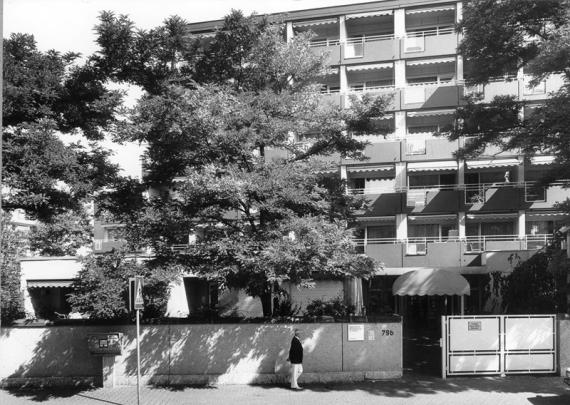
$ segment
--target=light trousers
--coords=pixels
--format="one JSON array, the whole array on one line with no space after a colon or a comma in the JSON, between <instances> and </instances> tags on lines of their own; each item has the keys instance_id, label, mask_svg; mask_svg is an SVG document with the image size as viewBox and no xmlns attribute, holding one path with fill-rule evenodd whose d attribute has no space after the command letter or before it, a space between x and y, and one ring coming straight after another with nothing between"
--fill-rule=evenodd
<instances>
[{"instance_id":1,"label":"light trousers","mask_svg":"<svg viewBox=\"0 0 570 405\"><path fill-rule=\"evenodd\" d=\"M298 388L298 377L302 374L303 370L303 368L302 364L291 364L290 376L291 388Z\"/></svg>"}]
</instances>

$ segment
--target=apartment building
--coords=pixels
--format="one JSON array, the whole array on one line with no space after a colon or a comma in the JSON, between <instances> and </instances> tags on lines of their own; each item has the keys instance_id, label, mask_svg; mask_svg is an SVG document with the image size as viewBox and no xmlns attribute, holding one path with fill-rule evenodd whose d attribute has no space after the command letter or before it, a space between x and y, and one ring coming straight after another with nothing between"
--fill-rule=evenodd
<instances>
[{"instance_id":1,"label":"apartment building","mask_svg":"<svg viewBox=\"0 0 570 405\"><path fill-rule=\"evenodd\" d=\"M388 135L352 135L369 142L365 150L366 161L330 157L338 164L338 175L348 182L347 193L364 195L370 206L358 216L358 243L364 253L384 264L373 278L362 283L363 306L367 314L397 313L424 319L433 318L442 313L479 313L494 310L488 275L493 272L510 272L513 266L512 256L524 261L550 240L552 234L567 217L555 209L555 202L564 200L569 194L560 183L538 188L536 182L544 168L552 162L553 156L537 156L526 160L518 150L502 151L490 146L475 159L459 159L453 154L470 139L451 141L434 134L454 124L453 113L471 93L481 93L485 102L497 95L512 95L529 103L521 114L528 114L563 83L561 77L551 76L537 86L530 88L528 77L520 70L477 87L468 87L468 64L456 50L461 37L453 27L462 17L462 3L442 0L386 0L374 2L287 12L279 16L285 20L287 38L311 30L315 35L310 45L315 53L327 52L331 73L322 78L322 97L345 108L350 105L350 96L368 93L386 95L391 101L379 124L390 129ZM431 291L396 291L399 276L412 272L420 276L440 269L459 276L468 283L469 295L443 297ZM104 251L114 244L112 227L101 228L101 235L95 244L95 250ZM190 24L194 34L209 34L222 25L222 20ZM269 156L280 156L276 151Z\"/></svg>"}]
</instances>

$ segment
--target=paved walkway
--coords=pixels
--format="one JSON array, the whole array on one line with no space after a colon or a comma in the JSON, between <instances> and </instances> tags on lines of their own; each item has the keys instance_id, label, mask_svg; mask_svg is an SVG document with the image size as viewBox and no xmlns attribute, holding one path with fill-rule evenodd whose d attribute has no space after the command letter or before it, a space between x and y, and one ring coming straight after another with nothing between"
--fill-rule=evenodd
<instances>
[{"instance_id":1,"label":"paved walkway","mask_svg":"<svg viewBox=\"0 0 570 405\"><path fill-rule=\"evenodd\" d=\"M408 375L399 380L366 382L350 384L307 385L302 391L292 391L282 386L226 386L203 388L162 388L144 387L141 391L141 405L166 404L230 404L234 405L247 404L286 404L290 403L315 405L350 404L376 404L468 405L472 404L499 405L570 405L570 387L564 383L561 377L526 376L459 378L452 378L445 381L437 378ZM86 404L101 405L106 404L121 405L136 404L136 387L129 386L112 389L103 389L60 391L0 391L0 404L4 405L37 403L46 404Z\"/></svg>"}]
</instances>

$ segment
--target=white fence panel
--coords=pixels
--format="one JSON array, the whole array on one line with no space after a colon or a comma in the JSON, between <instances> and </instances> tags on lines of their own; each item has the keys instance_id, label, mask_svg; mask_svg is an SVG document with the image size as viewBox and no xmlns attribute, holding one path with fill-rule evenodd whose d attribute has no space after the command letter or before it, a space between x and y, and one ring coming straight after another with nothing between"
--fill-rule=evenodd
<instances>
[{"instance_id":1,"label":"white fence panel","mask_svg":"<svg viewBox=\"0 0 570 405\"><path fill-rule=\"evenodd\" d=\"M442 317L442 374L444 378L449 375L490 374L553 373L557 371L557 340L556 315L498 315L496 316L452 316Z\"/></svg>"}]
</instances>

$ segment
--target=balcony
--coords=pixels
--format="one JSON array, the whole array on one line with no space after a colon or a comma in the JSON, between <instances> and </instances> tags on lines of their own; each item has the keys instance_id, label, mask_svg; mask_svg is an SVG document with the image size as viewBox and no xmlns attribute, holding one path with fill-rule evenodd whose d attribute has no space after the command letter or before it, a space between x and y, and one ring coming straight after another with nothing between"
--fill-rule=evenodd
<instances>
[{"instance_id":1,"label":"balcony","mask_svg":"<svg viewBox=\"0 0 570 405\"><path fill-rule=\"evenodd\" d=\"M398 140L381 140L380 142L368 144L365 148L363 153L366 158L368 163L378 163L387 162L391 163L401 160L401 142ZM357 161L350 159L343 159L341 164L353 164Z\"/></svg>"},{"instance_id":2,"label":"balcony","mask_svg":"<svg viewBox=\"0 0 570 405\"><path fill-rule=\"evenodd\" d=\"M455 185L441 185L439 186L408 187L406 194L406 202L407 212L411 214L422 213L426 214L431 213L435 214L437 213L456 212L459 210L460 192Z\"/></svg>"},{"instance_id":3,"label":"balcony","mask_svg":"<svg viewBox=\"0 0 570 405\"><path fill-rule=\"evenodd\" d=\"M415 83L402 89L401 102L401 109L407 109L433 108L450 107L457 107L462 97L463 91L463 86L453 81L447 82L429 82Z\"/></svg>"},{"instance_id":4,"label":"balcony","mask_svg":"<svg viewBox=\"0 0 570 405\"><path fill-rule=\"evenodd\" d=\"M398 59L399 51L399 40L395 39L393 34L380 34L378 35L372 35L349 38L342 46L342 63L347 65L359 63L387 61Z\"/></svg>"},{"instance_id":5,"label":"balcony","mask_svg":"<svg viewBox=\"0 0 570 405\"><path fill-rule=\"evenodd\" d=\"M482 97L482 101L487 103L492 101L497 96L514 96L518 99L520 95L520 87L519 82L516 77L516 75L508 75L503 77L491 79L490 82L484 85L469 85L464 87L464 95L479 95Z\"/></svg>"},{"instance_id":6,"label":"balcony","mask_svg":"<svg viewBox=\"0 0 570 405\"><path fill-rule=\"evenodd\" d=\"M534 235L526 235L521 238L515 235L491 235L487 236L483 235L477 236L467 236L465 240L466 252L470 253L475 252L516 250L535 250L544 247L551 242L553 238L551 234L536 234Z\"/></svg>"},{"instance_id":7,"label":"balcony","mask_svg":"<svg viewBox=\"0 0 570 405\"><path fill-rule=\"evenodd\" d=\"M404 152L402 154L403 160L407 161L430 160L443 160L454 159L453 153L458 149L458 141L450 141L444 138L428 138L432 134L427 132L426 137L421 138L417 138L417 134L415 139L409 138L403 141Z\"/></svg>"},{"instance_id":8,"label":"balcony","mask_svg":"<svg viewBox=\"0 0 570 405\"><path fill-rule=\"evenodd\" d=\"M438 27L430 29L413 31L407 32L406 37L402 39L402 45L400 51L400 59L456 54L458 40L458 35L454 32L454 28L449 26L444 27Z\"/></svg>"},{"instance_id":9,"label":"balcony","mask_svg":"<svg viewBox=\"0 0 570 405\"><path fill-rule=\"evenodd\" d=\"M539 235L526 235L520 239L517 235L471 236L461 240L456 238L424 237L409 238L400 240L394 238L362 239L355 239L356 244L364 249L365 254L383 263L387 267L413 267L417 266L426 267L456 267L460 263L460 267L481 266L481 254L490 251L517 251L536 250L542 248L552 241L552 236L544 233Z\"/></svg>"},{"instance_id":10,"label":"balcony","mask_svg":"<svg viewBox=\"0 0 570 405\"><path fill-rule=\"evenodd\" d=\"M507 209L514 210L524 209L521 202L521 184L517 183L503 182L495 183L465 184L464 202L466 212L490 211L499 211Z\"/></svg>"},{"instance_id":11,"label":"balcony","mask_svg":"<svg viewBox=\"0 0 570 405\"><path fill-rule=\"evenodd\" d=\"M551 183L548 187L538 186L538 182L530 181L524 183L524 201L525 209L548 209L553 208L558 203L565 201L569 197L568 187L570 184L567 182L561 182Z\"/></svg>"},{"instance_id":12,"label":"balcony","mask_svg":"<svg viewBox=\"0 0 570 405\"><path fill-rule=\"evenodd\" d=\"M310 42L310 49L315 55L319 56L323 54L327 55L325 62L326 65L339 65L341 62L341 45L338 39L323 39Z\"/></svg>"}]
</instances>

